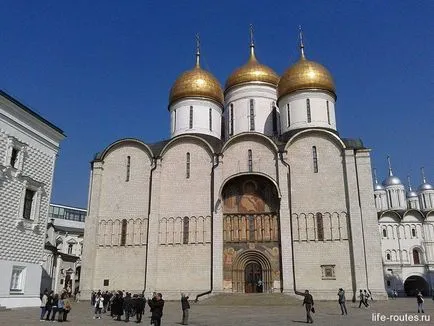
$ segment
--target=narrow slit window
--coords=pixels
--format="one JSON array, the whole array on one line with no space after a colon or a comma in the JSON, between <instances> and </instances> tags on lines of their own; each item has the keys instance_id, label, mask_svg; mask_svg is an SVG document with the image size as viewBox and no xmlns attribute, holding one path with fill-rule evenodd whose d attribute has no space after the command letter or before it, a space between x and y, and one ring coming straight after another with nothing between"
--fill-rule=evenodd
<instances>
[{"instance_id":1,"label":"narrow slit window","mask_svg":"<svg viewBox=\"0 0 434 326\"><path fill-rule=\"evenodd\" d=\"M26 189L24 201L23 218L26 219L31 219L32 215L32 208L35 195L36 192L32 190L28 189Z\"/></svg>"},{"instance_id":2,"label":"narrow slit window","mask_svg":"<svg viewBox=\"0 0 434 326\"><path fill-rule=\"evenodd\" d=\"M233 135L234 131L234 111L233 104L230 104L230 122L229 135Z\"/></svg>"},{"instance_id":3,"label":"narrow slit window","mask_svg":"<svg viewBox=\"0 0 434 326\"><path fill-rule=\"evenodd\" d=\"M307 122L310 123L311 121L311 112L310 99L306 99L307 116Z\"/></svg>"},{"instance_id":4,"label":"narrow slit window","mask_svg":"<svg viewBox=\"0 0 434 326\"><path fill-rule=\"evenodd\" d=\"M386 238L387 238L387 230L385 229L383 229L383 237Z\"/></svg>"},{"instance_id":5,"label":"narrow slit window","mask_svg":"<svg viewBox=\"0 0 434 326\"><path fill-rule=\"evenodd\" d=\"M174 130L173 130L175 133L176 129L176 120L177 116L176 113L176 109L174 112L174 123L173 124L174 128L173 126Z\"/></svg>"},{"instance_id":6,"label":"narrow slit window","mask_svg":"<svg viewBox=\"0 0 434 326\"><path fill-rule=\"evenodd\" d=\"M129 182L130 178L130 173L131 161L131 157L129 156L127 156L127 165L126 178L126 182Z\"/></svg>"},{"instance_id":7,"label":"narrow slit window","mask_svg":"<svg viewBox=\"0 0 434 326\"><path fill-rule=\"evenodd\" d=\"M186 156L186 178L189 179L190 177L190 153L187 153Z\"/></svg>"},{"instance_id":8,"label":"narrow slit window","mask_svg":"<svg viewBox=\"0 0 434 326\"><path fill-rule=\"evenodd\" d=\"M250 148L248 151L248 171L251 172L252 172L253 168L252 155L252 151Z\"/></svg>"},{"instance_id":9,"label":"narrow slit window","mask_svg":"<svg viewBox=\"0 0 434 326\"><path fill-rule=\"evenodd\" d=\"M190 106L189 122L189 128L192 129L193 127L193 106Z\"/></svg>"},{"instance_id":10,"label":"narrow slit window","mask_svg":"<svg viewBox=\"0 0 434 326\"><path fill-rule=\"evenodd\" d=\"M188 244L189 242L189 217L184 217L183 222L183 244Z\"/></svg>"},{"instance_id":11,"label":"narrow slit window","mask_svg":"<svg viewBox=\"0 0 434 326\"><path fill-rule=\"evenodd\" d=\"M291 122L290 115L290 105L288 102L286 109L287 107L287 126L289 127Z\"/></svg>"},{"instance_id":12,"label":"narrow slit window","mask_svg":"<svg viewBox=\"0 0 434 326\"><path fill-rule=\"evenodd\" d=\"M313 146L312 149L313 161L313 165L314 173L318 173L318 161L317 150L316 146Z\"/></svg>"},{"instance_id":13,"label":"narrow slit window","mask_svg":"<svg viewBox=\"0 0 434 326\"><path fill-rule=\"evenodd\" d=\"M212 131L212 110L213 109L209 108L209 130Z\"/></svg>"},{"instance_id":14,"label":"narrow slit window","mask_svg":"<svg viewBox=\"0 0 434 326\"><path fill-rule=\"evenodd\" d=\"M274 101L272 104L272 113L273 129L273 133L275 136L278 132L277 127L278 129L277 118L277 111Z\"/></svg>"},{"instance_id":15,"label":"narrow slit window","mask_svg":"<svg viewBox=\"0 0 434 326\"><path fill-rule=\"evenodd\" d=\"M252 99L250 99L249 113L250 121L250 131L254 131L255 129L255 122L254 105L254 100Z\"/></svg>"},{"instance_id":16,"label":"narrow slit window","mask_svg":"<svg viewBox=\"0 0 434 326\"><path fill-rule=\"evenodd\" d=\"M329 101L326 101L327 117L329 126L331 124L330 115Z\"/></svg>"},{"instance_id":17,"label":"narrow slit window","mask_svg":"<svg viewBox=\"0 0 434 326\"><path fill-rule=\"evenodd\" d=\"M318 240L324 240L324 232L323 217L321 213L317 213L316 215L317 229L317 236Z\"/></svg>"},{"instance_id":18,"label":"narrow slit window","mask_svg":"<svg viewBox=\"0 0 434 326\"><path fill-rule=\"evenodd\" d=\"M18 159L18 149L14 148L12 148L12 150L10 160L10 166L16 168L16 164Z\"/></svg>"},{"instance_id":19,"label":"narrow slit window","mask_svg":"<svg viewBox=\"0 0 434 326\"><path fill-rule=\"evenodd\" d=\"M127 229L127 223L128 223L126 219L124 219L122 220L121 233L121 240L120 244L121 246L125 246L126 245Z\"/></svg>"}]
</instances>

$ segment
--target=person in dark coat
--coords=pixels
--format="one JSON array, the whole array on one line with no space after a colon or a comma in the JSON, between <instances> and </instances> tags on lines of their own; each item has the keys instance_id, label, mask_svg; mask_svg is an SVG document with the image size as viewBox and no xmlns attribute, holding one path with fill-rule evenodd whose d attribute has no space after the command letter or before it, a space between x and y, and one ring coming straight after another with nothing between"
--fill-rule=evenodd
<instances>
[{"instance_id":1,"label":"person in dark coat","mask_svg":"<svg viewBox=\"0 0 434 326\"><path fill-rule=\"evenodd\" d=\"M112 308L113 316L116 317L116 320L120 321L123 314L123 300L122 293L120 290L115 296L115 297L113 301Z\"/></svg>"},{"instance_id":2,"label":"person in dark coat","mask_svg":"<svg viewBox=\"0 0 434 326\"><path fill-rule=\"evenodd\" d=\"M181 296L181 307L183 312L181 325L188 325L189 312L190 306L188 299L189 299L189 296L187 296L182 293Z\"/></svg>"},{"instance_id":3,"label":"person in dark coat","mask_svg":"<svg viewBox=\"0 0 434 326\"><path fill-rule=\"evenodd\" d=\"M127 292L123 302L123 309L125 313L125 321L128 322L130 317L132 314L132 301L131 294Z\"/></svg>"},{"instance_id":4,"label":"person in dark coat","mask_svg":"<svg viewBox=\"0 0 434 326\"><path fill-rule=\"evenodd\" d=\"M139 323L141 322L143 313L144 313L146 302L143 295L138 296L135 301L136 318L136 322Z\"/></svg>"},{"instance_id":5,"label":"person in dark coat","mask_svg":"<svg viewBox=\"0 0 434 326\"><path fill-rule=\"evenodd\" d=\"M164 300L162 299L162 295L161 293L157 293L156 297L148 301L148 304L151 310L152 314L151 319L151 323L152 323L156 326L160 326L161 324L161 319L163 314Z\"/></svg>"},{"instance_id":6,"label":"person in dark coat","mask_svg":"<svg viewBox=\"0 0 434 326\"><path fill-rule=\"evenodd\" d=\"M303 304L305 306L306 312L307 323L313 323L313 319L311 315L311 312L314 312L313 308L314 304L313 298L307 289L304 293L297 291L295 291L296 294L305 296L304 297Z\"/></svg>"}]
</instances>

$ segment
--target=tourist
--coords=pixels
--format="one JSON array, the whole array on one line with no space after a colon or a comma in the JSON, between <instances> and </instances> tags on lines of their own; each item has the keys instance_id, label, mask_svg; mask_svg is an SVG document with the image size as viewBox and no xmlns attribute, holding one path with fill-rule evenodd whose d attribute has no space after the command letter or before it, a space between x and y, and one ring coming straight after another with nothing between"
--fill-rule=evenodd
<instances>
[{"instance_id":1,"label":"tourist","mask_svg":"<svg viewBox=\"0 0 434 326\"><path fill-rule=\"evenodd\" d=\"M52 291L51 290L47 298L46 308L46 312L47 314L45 320L48 321L49 321L51 312L53 308L53 300L54 300L53 296L54 292Z\"/></svg>"},{"instance_id":2,"label":"tourist","mask_svg":"<svg viewBox=\"0 0 434 326\"><path fill-rule=\"evenodd\" d=\"M182 320L181 324L184 325L188 325L189 312L190 306L188 299L189 299L189 296L185 296L183 292L181 295L181 306L183 314L182 315Z\"/></svg>"},{"instance_id":3,"label":"tourist","mask_svg":"<svg viewBox=\"0 0 434 326\"><path fill-rule=\"evenodd\" d=\"M78 304L80 300L80 291L77 291L75 296L75 300Z\"/></svg>"},{"instance_id":4,"label":"tourist","mask_svg":"<svg viewBox=\"0 0 434 326\"><path fill-rule=\"evenodd\" d=\"M338 302L340 306L342 314L343 315L347 315L346 303L345 292L342 288L340 288L337 295L338 295Z\"/></svg>"},{"instance_id":5,"label":"tourist","mask_svg":"<svg viewBox=\"0 0 434 326\"><path fill-rule=\"evenodd\" d=\"M369 296L371 299L371 301L375 301L374 300L370 289L368 289Z\"/></svg>"},{"instance_id":6,"label":"tourist","mask_svg":"<svg viewBox=\"0 0 434 326\"><path fill-rule=\"evenodd\" d=\"M369 305L366 302L366 300L364 292L360 289L359 296L360 301L359 303L359 307L360 309L362 304L366 307Z\"/></svg>"},{"instance_id":7,"label":"tourist","mask_svg":"<svg viewBox=\"0 0 434 326\"><path fill-rule=\"evenodd\" d=\"M139 295L136 299L135 302L136 320L137 324L141 322L143 313L144 313L146 302L143 295Z\"/></svg>"},{"instance_id":8,"label":"tourist","mask_svg":"<svg viewBox=\"0 0 434 326\"><path fill-rule=\"evenodd\" d=\"M154 325L155 326L160 326L161 324L161 319L163 314L164 300L162 299L162 295L161 293L157 293L155 297L150 300L148 300L148 304L151 309L152 312L151 321Z\"/></svg>"},{"instance_id":9,"label":"tourist","mask_svg":"<svg viewBox=\"0 0 434 326\"><path fill-rule=\"evenodd\" d=\"M120 321L123 314L123 296L121 291L119 291L115 296L115 297L112 304L111 311L113 314L113 318L116 318L116 320Z\"/></svg>"},{"instance_id":10,"label":"tourist","mask_svg":"<svg viewBox=\"0 0 434 326\"><path fill-rule=\"evenodd\" d=\"M131 294L128 292L126 292L126 295L123 302L123 308L125 315L125 321L128 322L130 317L132 313L132 303Z\"/></svg>"},{"instance_id":11,"label":"tourist","mask_svg":"<svg viewBox=\"0 0 434 326\"><path fill-rule=\"evenodd\" d=\"M92 307L96 306L95 305L96 294L95 291L92 291L91 294L91 302L90 302Z\"/></svg>"},{"instance_id":12,"label":"tourist","mask_svg":"<svg viewBox=\"0 0 434 326\"><path fill-rule=\"evenodd\" d=\"M417 301L418 311L418 313L424 313L423 304L424 300L421 292L419 290L416 297Z\"/></svg>"},{"instance_id":13,"label":"tourist","mask_svg":"<svg viewBox=\"0 0 434 326\"><path fill-rule=\"evenodd\" d=\"M63 320L63 321L67 321L67 316L71 309L71 305L70 300L66 294L64 294L63 297L64 303Z\"/></svg>"},{"instance_id":14,"label":"tourist","mask_svg":"<svg viewBox=\"0 0 434 326\"><path fill-rule=\"evenodd\" d=\"M48 291L46 290L45 289L41 298L41 302L40 306L41 310L40 317L40 321L43 321L46 312L46 308L48 297Z\"/></svg>"},{"instance_id":15,"label":"tourist","mask_svg":"<svg viewBox=\"0 0 434 326\"><path fill-rule=\"evenodd\" d=\"M97 296L96 294L95 305L95 314L93 318L94 319L101 319L101 312L104 306L104 299L100 292L98 292Z\"/></svg>"},{"instance_id":16,"label":"tourist","mask_svg":"<svg viewBox=\"0 0 434 326\"><path fill-rule=\"evenodd\" d=\"M64 297L62 292L62 295L59 297L57 307L58 319L57 317L58 322L63 322L64 304Z\"/></svg>"},{"instance_id":17,"label":"tourist","mask_svg":"<svg viewBox=\"0 0 434 326\"><path fill-rule=\"evenodd\" d=\"M368 301L368 300L371 296L370 295L366 290L365 288L364 292L365 304L367 306L369 306Z\"/></svg>"},{"instance_id":18,"label":"tourist","mask_svg":"<svg viewBox=\"0 0 434 326\"><path fill-rule=\"evenodd\" d=\"M55 316L58 310L58 301L59 297L58 294L55 294L53 297L52 307L51 320L52 321L56 320L55 319Z\"/></svg>"},{"instance_id":19,"label":"tourist","mask_svg":"<svg viewBox=\"0 0 434 326\"><path fill-rule=\"evenodd\" d=\"M312 296L307 289L306 289L304 293L297 291L295 291L296 294L305 296L304 297L303 304L305 306L307 323L313 323L313 319L311 315L311 312L315 313L314 306L314 301Z\"/></svg>"}]
</instances>

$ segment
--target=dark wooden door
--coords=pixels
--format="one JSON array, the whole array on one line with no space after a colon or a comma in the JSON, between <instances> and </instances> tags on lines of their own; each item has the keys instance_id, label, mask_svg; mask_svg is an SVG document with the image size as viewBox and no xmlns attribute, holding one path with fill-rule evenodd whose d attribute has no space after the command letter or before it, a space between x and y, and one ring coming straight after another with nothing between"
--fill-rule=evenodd
<instances>
[{"instance_id":1,"label":"dark wooden door","mask_svg":"<svg viewBox=\"0 0 434 326\"><path fill-rule=\"evenodd\" d=\"M251 262L246 265L245 272L245 293L255 293L262 292L263 285L262 284L263 280L262 279L262 270L260 265L256 262Z\"/></svg>"}]
</instances>

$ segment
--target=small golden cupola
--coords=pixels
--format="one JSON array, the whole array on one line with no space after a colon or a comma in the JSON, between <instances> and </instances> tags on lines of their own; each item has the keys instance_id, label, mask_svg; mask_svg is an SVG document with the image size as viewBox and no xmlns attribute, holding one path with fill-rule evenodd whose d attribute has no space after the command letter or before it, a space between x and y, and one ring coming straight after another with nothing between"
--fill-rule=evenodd
<instances>
[{"instance_id":1,"label":"small golden cupola","mask_svg":"<svg viewBox=\"0 0 434 326\"><path fill-rule=\"evenodd\" d=\"M301 30L300 32L300 46L301 56L298 62L287 69L280 79L278 86L278 98L280 98L291 93L301 90L306 90L313 89L324 90L331 93L336 97L336 93L334 81L332 75L325 67L318 63L313 61L307 60L304 51L304 45Z\"/></svg>"},{"instance_id":2,"label":"small golden cupola","mask_svg":"<svg viewBox=\"0 0 434 326\"><path fill-rule=\"evenodd\" d=\"M209 72L201 68L200 63L200 43L197 35L196 64L194 68L183 73L177 78L171 89L169 97L169 107L176 101L187 98L197 98L208 99L216 102L223 107L224 99L222 88L218 80Z\"/></svg>"},{"instance_id":3,"label":"small golden cupola","mask_svg":"<svg viewBox=\"0 0 434 326\"><path fill-rule=\"evenodd\" d=\"M255 55L255 46L253 38L253 28L251 24L250 29L250 57L247 63L241 67L236 69L230 76L227 80L225 86L225 92L227 92L230 88L247 83L253 82L257 82L271 85L276 88L279 81L279 76L269 67L258 62L258 61Z\"/></svg>"}]
</instances>

